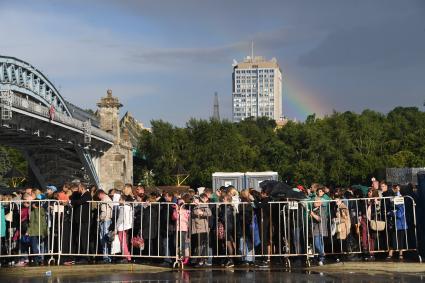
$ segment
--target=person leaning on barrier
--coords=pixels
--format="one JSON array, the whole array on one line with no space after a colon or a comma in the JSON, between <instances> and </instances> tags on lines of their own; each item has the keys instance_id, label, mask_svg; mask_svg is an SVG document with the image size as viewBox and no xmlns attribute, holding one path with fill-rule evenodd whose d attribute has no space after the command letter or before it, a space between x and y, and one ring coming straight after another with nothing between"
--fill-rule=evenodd
<instances>
[{"instance_id":1,"label":"person leaning on barrier","mask_svg":"<svg viewBox=\"0 0 425 283\"><path fill-rule=\"evenodd\" d=\"M258 222L260 234L261 244L256 247L255 254L262 255L255 264L259 267L268 267L270 263L270 260L268 256L271 252L270 233L273 231L269 231L273 228L270 224L271 222L270 218L271 212L271 207L270 205L271 199L269 195L266 190L262 189L261 193L257 193L253 194L255 207L254 211L255 211Z\"/></svg>"},{"instance_id":2,"label":"person leaning on barrier","mask_svg":"<svg viewBox=\"0 0 425 283\"><path fill-rule=\"evenodd\" d=\"M399 251L399 260L402 261L403 259L403 250L407 248L406 242L407 238L407 232L408 226L406 222L406 211L405 204L403 203L401 204L393 204L393 210L395 221L396 237L392 237L392 245L395 249ZM401 190L399 185L394 185L393 190L396 197L402 197Z\"/></svg>"},{"instance_id":3,"label":"person leaning on barrier","mask_svg":"<svg viewBox=\"0 0 425 283\"><path fill-rule=\"evenodd\" d=\"M167 267L172 264L171 256L175 256L175 235L176 223L172 220L173 211L173 207L172 203L175 203L174 196L173 192L163 192L161 197L159 201L160 203L159 215L161 220L159 224L160 234L160 242L161 248L160 255L165 256L164 263Z\"/></svg>"},{"instance_id":4,"label":"person leaning on barrier","mask_svg":"<svg viewBox=\"0 0 425 283\"><path fill-rule=\"evenodd\" d=\"M91 193L87 189L86 185L80 183L77 185L78 191L74 191L71 197L71 204L73 207L73 216L74 228L72 237L76 248L76 253L80 254L79 263L87 263L87 256L84 256L89 253L88 245L89 241L89 224L91 215L90 204L89 202L92 200Z\"/></svg>"},{"instance_id":5,"label":"person leaning on barrier","mask_svg":"<svg viewBox=\"0 0 425 283\"><path fill-rule=\"evenodd\" d=\"M130 195L124 196L126 195L121 195L118 208L118 216L116 222L116 229L118 232L118 236L120 243L122 254L125 258L120 261L123 263L127 263L131 262L131 257L128 244L128 240L129 232L133 227L133 209L131 203L133 200Z\"/></svg>"},{"instance_id":6,"label":"person leaning on barrier","mask_svg":"<svg viewBox=\"0 0 425 283\"><path fill-rule=\"evenodd\" d=\"M111 259L109 256L109 236L108 238L109 233L109 229L111 225L112 221L113 206L111 198L102 190L97 190L97 197L101 202L99 205L99 236L100 240L101 248L103 252L103 259L104 263L111 263Z\"/></svg>"},{"instance_id":7,"label":"person leaning on barrier","mask_svg":"<svg viewBox=\"0 0 425 283\"><path fill-rule=\"evenodd\" d=\"M370 188L367 193L368 199L359 203L359 208L361 215L361 222L360 226L361 232L361 240L362 248L365 260L374 261L375 259L374 255L375 247L375 243L377 236L377 232L371 229L371 221L376 219L378 217L377 210L377 204L379 196L378 191L372 188Z\"/></svg>"},{"instance_id":8,"label":"person leaning on barrier","mask_svg":"<svg viewBox=\"0 0 425 283\"><path fill-rule=\"evenodd\" d=\"M257 218L254 212L254 197L250 193L250 189L245 189L240 192L240 201L247 204L241 205L241 211L238 215L238 229L239 251L242 256L242 263L245 265L250 265L254 264L255 247L261 244L260 235Z\"/></svg>"},{"instance_id":9,"label":"person leaning on barrier","mask_svg":"<svg viewBox=\"0 0 425 283\"><path fill-rule=\"evenodd\" d=\"M315 252L318 253L318 264L323 266L325 257L324 250L324 245L323 238L328 236L327 218L325 213L323 213L322 202L321 197L316 197L313 206L312 210L310 211L310 215L312 219L313 223L313 235Z\"/></svg>"},{"instance_id":10,"label":"person leaning on barrier","mask_svg":"<svg viewBox=\"0 0 425 283\"><path fill-rule=\"evenodd\" d=\"M388 189L388 185L385 181L381 181L379 184L380 189L378 190L381 194L382 198L380 201L380 211L383 216L386 223L386 232L389 234L387 235L384 233L380 233L379 237L380 245L384 250L388 250L388 255L386 259L390 261L393 255L393 251L394 247L392 238L395 238L395 232L396 234L395 228L394 215L392 211L393 210L392 205L392 197L394 197L394 193L392 189ZM388 240L388 246L387 243L387 238Z\"/></svg>"},{"instance_id":11,"label":"person leaning on barrier","mask_svg":"<svg viewBox=\"0 0 425 283\"><path fill-rule=\"evenodd\" d=\"M191 223L191 230L193 247L194 255L198 256L202 256L206 257L208 253L208 248L209 218L212 214L210 208L205 202L201 200L201 197L195 195L192 202ZM202 266L206 263L206 258L199 258L197 264L198 267ZM204 200L207 198L204 194Z\"/></svg>"},{"instance_id":12,"label":"person leaning on barrier","mask_svg":"<svg viewBox=\"0 0 425 283\"><path fill-rule=\"evenodd\" d=\"M226 194L222 195L221 202L224 203L220 205L219 210L218 220L219 224L223 227L224 231L224 235L222 240L223 248L223 253L227 255L235 255L236 248L235 241L235 221L234 214L235 216L234 206L232 203L232 195ZM233 258L229 258L225 261L224 266L229 268L234 266Z\"/></svg>"},{"instance_id":13,"label":"person leaning on barrier","mask_svg":"<svg viewBox=\"0 0 425 283\"><path fill-rule=\"evenodd\" d=\"M6 201L5 203L1 202L5 200L4 199L3 195L0 195L0 255L3 254L5 254L6 246L5 237L6 239L6 219L5 206L7 205Z\"/></svg>"},{"instance_id":14,"label":"person leaning on barrier","mask_svg":"<svg viewBox=\"0 0 425 283\"><path fill-rule=\"evenodd\" d=\"M34 265L43 265L43 261L44 257L42 254L44 253L44 239L47 235L47 230L46 213L44 209L39 201L33 201L31 204L31 209L29 225L27 232L27 234L30 238L31 254L37 254L34 257ZM40 196L37 200L41 199Z\"/></svg>"},{"instance_id":15,"label":"person leaning on barrier","mask_svg":"<svg viewBox=\"0 0 425 283\"><path fill-rule=\"evenodd\" d=\"M342 253L347 252L347 240L350 235L351 231L351 222L350 213L347 206L342 199L336 197L336 210L334 222L336 226L336 233L335 237L338 241L335 245L336 250Z\"/></svg>"},{"instance_id":16,"label":"person leaning on barrier","mask_svg":"<svg viewBox=\"0 0 425 283\"><path fill-rule=\"evenodd\" d=\"M179 254L182 258L182 262L185 266L189 263L189 246L188 242L189 222L190 211L185 203L190 203L190 195L186 194L177 200L177 204L174 208L172 218L176 223L176 231L178 239L177 243L179 247L177 247Z\"/></svg>"},{"instance_id":17,"label":"person leaning on barrier","mask_svg":"<svg viewBox=\"0 0 425 283\"><path fill-rule=\"evenodd\" d=\"M34 199L32 194L24 193L23 197L23 201L21 205L17 206L14 211L14 219L13 223L14 223L16 229L12 239L15 243L19 251L18 251L20 255L24 255L20 259L16 266L24 266L28 265L29 261L27 254L28 254L30 245L29 237L27 233L30 217L30 201ZM16 214L17 220L15 217Z\"/></svg>"},{"instance_id":18,"label":"person leaning on barrier","mask_svg":"<svg viewBox=\"0 0 425 283\"><path fill-rule=\"evenodd\" d=\"M142 229L142 236L144 240L145 244L144 254L149 255L158 255L158 229L160 224L158 223L159 219L159 211L160 207L158 203L160 197L158 193L152 192L149 196L146 202L143 206L142 219L143 226ZM166 221L165 219L161 219L161 221Z\"/></svg>"}]
</instances>

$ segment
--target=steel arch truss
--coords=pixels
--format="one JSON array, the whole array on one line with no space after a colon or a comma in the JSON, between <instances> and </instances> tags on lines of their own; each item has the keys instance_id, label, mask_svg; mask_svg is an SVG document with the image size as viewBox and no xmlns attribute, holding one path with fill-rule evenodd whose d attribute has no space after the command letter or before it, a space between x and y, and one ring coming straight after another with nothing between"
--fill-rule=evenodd
<instances>
[{"instance_id":1,"label":"steel arch truss","mask_svg":"<svg viewBox=\"0 0 425 283\"><path fill-rule=\"evenodd\" d=\"M35 100L49 107L53 105L56 111L71 117L73 117L67 106L63 98L51 82L38 70L30 64L16 58L4 56L0 56L0 90L6 88L30 96Z\"/></svg>"}]
</instances>

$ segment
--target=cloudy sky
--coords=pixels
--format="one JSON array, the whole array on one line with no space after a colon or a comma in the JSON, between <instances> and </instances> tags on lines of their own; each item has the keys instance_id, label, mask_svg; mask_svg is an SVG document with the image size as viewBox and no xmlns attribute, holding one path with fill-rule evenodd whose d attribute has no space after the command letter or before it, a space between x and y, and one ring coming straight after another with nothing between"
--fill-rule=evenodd
<instances>
[{"instance_id":1,"label":"cloudy sky","mask_svg":"<svg viewBox=\"0 0 425 283\"><path fill-rule=\"evenodd\" d=\"M250 53L251 40L255 42L255 54L278 59L284 75L284 88L283 111L288 118L302 120L310 113L323 115L337 111L351 110L359 112L366 108L386 112L399 105L421 107L425 99L425 0L361 0L357 1L331 0L269 1L233 0L159 0L145 1L141 0L11 1L0 0L0 17L2 24L0 43L0 54L17 57L34 65L50 78L66 99L85 108L95 108L95 103L111 88L124 104L123 111L129 111L139 120L147 124L153 119L164 119L182 127L189 118L207 118L212 115L213 97L215 90L219 93L221 117L231 118L231 85L232 59L241 60Z\"/></svg>"}]
</instances>

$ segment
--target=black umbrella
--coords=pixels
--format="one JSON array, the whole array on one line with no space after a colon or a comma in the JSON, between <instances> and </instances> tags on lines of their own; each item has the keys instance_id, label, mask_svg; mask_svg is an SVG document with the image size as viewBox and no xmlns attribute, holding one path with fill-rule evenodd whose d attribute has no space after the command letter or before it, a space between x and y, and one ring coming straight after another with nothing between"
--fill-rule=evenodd
<instances>
[{"instance_id":1,"label":"black umbrella","mask_svg":"<svg viewBox=\"0 0 425 283\"><path fill-rule=\"evenodd\" d=\"M305 194L301 192L295 191L287 184L279 181L271 180L267 180L265 181L264 181L259 184L263 191L269 195L272 200L298 199L304 199L306 198Z\"/></svg>"}]
</instances>

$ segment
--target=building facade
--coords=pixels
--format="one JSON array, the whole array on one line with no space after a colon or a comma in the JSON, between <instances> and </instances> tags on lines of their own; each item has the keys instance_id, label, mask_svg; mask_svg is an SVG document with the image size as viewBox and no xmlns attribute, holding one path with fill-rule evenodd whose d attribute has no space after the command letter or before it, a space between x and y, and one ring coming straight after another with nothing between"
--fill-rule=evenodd
<instances>
[{"instance_id":1,"label":"building facade","mask_svg":"<svg viewBox=\"0 0 425 283\"><path fill-rule=\"evenodd\" d=\"M282 108L282 74L280 68L276 59L274 58L268 61L259 56L253 57L247 56L243 62L234 62L233 66L232 87L232 114L234 122L238 122L249 117L268 117L277 121L283 117Z\"/></svg>"}]
</instances>

